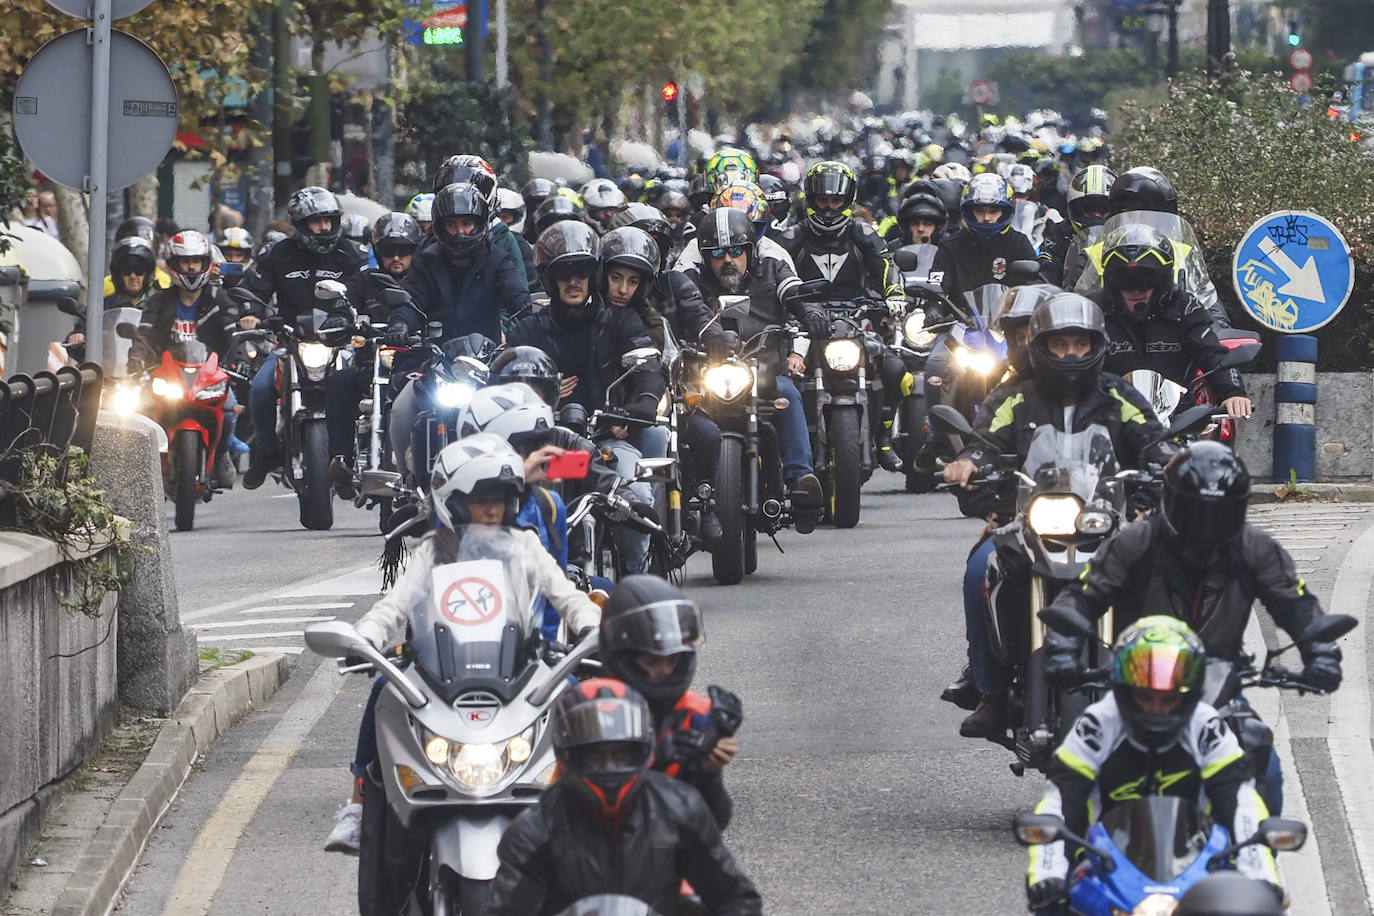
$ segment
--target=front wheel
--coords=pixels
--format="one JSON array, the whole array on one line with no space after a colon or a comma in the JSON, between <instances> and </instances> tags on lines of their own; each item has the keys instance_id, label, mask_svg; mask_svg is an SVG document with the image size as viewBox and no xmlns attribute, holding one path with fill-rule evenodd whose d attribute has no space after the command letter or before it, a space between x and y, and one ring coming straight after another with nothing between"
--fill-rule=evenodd
<instances>
[{"instance_id":1,"label":"front wheel","mask_svg":"<svg viewBox=\"0 0 1374 916\"><path fill-rule=\"evenodd\" d=\"M178 531L188 531L193 528L196 505L199 501L199 480L204 470L205 446L200 436L195 430L183 429L177 433L172 453L172 473L175 479L175 524Z\"/></svg>"},{"instance_id":2,"label":"front wheel","mask_svg":"<svg viewBox=\"0 0 1374 916\"><path fill-rule=\"evenodd\" d=\"M740 583L745 575L746 524L743 487L743 445L739 440L727 437L721 440L719 451L714 489L715 508L722 532L712 551L712 571L717 583L727 585Z\"/></svg>"},{"instance_id":3,"label":"front wheel","mask_svg":"<svg viewBox=\"0 0 1374 916\"><path fill-rule=\"evenodd\" d=\"M306 419L301 426L300 457L303 472L295 481L300 510L300 523L304 528L312 530L329 530L333 523L332 497L329 478L330 457L327 428L324 419Z\"/></svg>"},{"instance_id":4,"label":"front wheel","mask_svg":"<svg viewBox=\"0 0 1374 916\"><path fill-rule=\"evenodd\" d=\"M858 524L860 513L860 493L863 480L861 422L860 407L832 408L827 421L829 443L828 476L830 515L836 528L851 528Z\"/></svg>"}]
</instances>

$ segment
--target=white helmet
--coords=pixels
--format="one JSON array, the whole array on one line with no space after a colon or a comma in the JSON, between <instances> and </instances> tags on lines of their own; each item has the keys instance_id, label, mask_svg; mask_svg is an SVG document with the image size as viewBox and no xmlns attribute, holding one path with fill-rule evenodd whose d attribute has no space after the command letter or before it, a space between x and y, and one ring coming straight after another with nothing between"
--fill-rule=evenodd
<instances>
[{"instance_id":1,"label":"white helmet","mask_svg":"<svg viewBox=\"0 0 1374 916\"><path fill-rule=\"evenodd\" d=\"M505 439L491 433L479 433L461 439L443 448L435 459L431 480L431 494L436 521L442 526L450 528L468 523L471 517L465 500L472 496L482 497L503 496L507 501L505 523L512 524L519 509L519 501L525 487L523 460Z\"/></svg>"},{"instance_id":2,"label":"white helmet","mask_svg":"<svg viewBox=\"0 0 1374 916\"><path fill-rule=\"evenodd\" d=\"M1029 194L1033 188L1035 177L1034 172L1030 165L1022 163L1014 163L1008 168L1005 176L1008 180L1015 194Z\"/></svg>"},{"instance_id":3,"label":"white helmet","mask_svg":"<svg viewBox=\"0 0 1374 916\"><path fill-rule=\"evenodd\" d=\"M485 387L475 392L467 405L458 415L456 423L457 434L462 438L480 433L490 433L501 437L519 450L521 438L536 434L546 435L555 425L552 409L530 385L518 382L513 382Z\"/></svg>"},{"instance_id":4,"label":"white helmet","mask_svg":"<svg viewBox=\"0 0 1374 916\"><path fill-rule=\"evenodd\" d=\"M943 179L953 179L967 184L971 180L972 176L968 168L961 163L951 162L946 162L937 167L932 173L932 178Z\"/></svg>"},{"instance_id":5,"label":"white helmet","mask_svg":"<svg viewBox=\"0 0 1374 916\"><path fill-rule=\"evenodd\" d=\"M428 223L433 221L432 211L435 195L431 193L416 194L409 203L406 212L418 222Z\"/></svg>"},{"instance_id":6,"label":"white helmet","mask_svg":"<svg viewBox=\"0 0 1374 916\"><path fill-rule=\"evenodd\" d=\"M521 234L524 230L526 215L526 204L522 195L517 191L506 188L498 188L496 192L496 205L494 209L496 215L502 212L513 212L517 214L515 221L510 224L509 229L513 232Z\"/></svg>"},{"instance_id":7,"label":"white helmet","mask_svg":"<svg viewBox=\"0 0 1374 916\"><path fill-rule=\"evenodd\" d=\"M604 209L624 209L627 205L627 199L624 193L614 182L607 179L594 179L584 185L579 193L588 212Z\"/></svg>"},{"instance_id":8,"label":"white helmet","mask_svg":"<svg viewBox=\"0 0 1374 916\"><path fill-rule=\"evenodd\" d=\"M185 230L174 235L168 243L166 261L174 284L186 290L198 290L205 286L209 279L213 258L210 242L202 233L192 230Z\"/></svg>"}]
</instances>

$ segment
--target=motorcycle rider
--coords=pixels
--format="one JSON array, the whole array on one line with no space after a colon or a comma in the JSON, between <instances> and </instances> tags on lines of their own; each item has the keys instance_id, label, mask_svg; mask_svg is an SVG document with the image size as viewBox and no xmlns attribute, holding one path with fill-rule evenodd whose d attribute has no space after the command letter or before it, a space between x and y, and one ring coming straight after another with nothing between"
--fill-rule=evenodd
<instances>
[{"instance_id":1,"label":"motorcycle rider","mask_svg":"<svg viewBox=\"0 0 1374 916\"><path fill-rule=\"evenodd\" d=\"M700 794L690 786L650 768L657 738L648 704L634 688L614 679L594 678L570 688L556 701L549 725L563 776L505 830L497 850L500 864L494 883L488 916L552 916L582 897L617 891L644 900L663 912L679 912L682 880L688 881L712 916L754 916L762 913L762 898L723 845L715 820Z\"/></svg>"},{"instance_id":2,"label":"motorcycle rider","mask_svg":"<svg viewBox=\"0 0 1374 916\"><path fill-rule=\"evenodd\" d=\"M623 387L610 393L607 387L622 375L621 356L634 349L654 346L641 319L633 309L609 307L599 290L601 245L596 233L585 224L563 220L541 234L535 251L542 284L550 295L550 306L516 322L507 335L507 345L540 347L552 358L562 374L560 395L564 400L579 403L589 414L604 407L609 395L628 416L646 426L612 425L597 440L616 454L618 470L642 503L653 504L652 488L643 482L633 483L635 465L640 457L663 457L667 450L667 429L653 425L658 413L657 405L667 385L658 365L645 365L633 373L633 397ZM628 570L641 571L647 567L650 536L626 527L619 532Z\"/></svg>"},{"instance_id":3,"label":"motorcycle rider","mask_svg":"<svg viewBox=\"0 0 1374 916\"><path fill-rule=\"evenodd\" d=\"M610 179L593 179L581 188L580 195L589 217L598 227L599 232L603 233L610 228L610 219L628 205L625 193Z\"/></svg>"},{"instance_id":4,"label":"motorcycle rider","mask_svg":"<svg viewBox=\"0 0 1374 916\"><path fill-rule=\"evenodd\" d=\"M1083 271L1087 258L1085 251L1092 243L1089 237L1091 228L1102 226L1110 214L1110 192L1116 181L1116 174L1105 166L1094 164L1077 172L1069 183L1067 195L1067 220L1047 225L1045 236L1039 256L1041 263L1041 276L1049 282L1072 289Z\"/></svg>"},{"instance_id":5,"label":"motorcycle rider","mask_svg":"<svg viewBox=\"0 0 1374 916\"><path fill-rule=\"evenodd\" d=\"M141 236L130 236L119 240L111 256L110 265L113 291L105 296L103 310L127 307L143 309L153 291L150 284L156 265L156 257L150 244ZM84 360L85 346L85 318L83 314L76 318L73 329L64 340L72 358L79 362Z\"/></svg>"},{"instance_id":6,"label":"motorcycle rider","mask_svg":"<svg viewBox=\"0 0 1374 916\"><path fill-rule=\"evenodd\" d=\"M801 321L815 343L826 340L830 332L830 320L823 310L800 300L801 282L780 260L758 258L754 230L744 212L730 208L716 208L707 212L698 236L708 267L693 267L685 272L715 312L722 294L750 296L750 313L740 321L739 337L746 341L768 326L785 323L789 315ZM784 481L796 508L821 508L823 497L820 483L813 470L810 440L800 393L792 376L805 373L805 360L799 353L788 354L786 367L776 372L777 393L789 403L775 417ZM798 512L795 523L798 532L805 534L814 529L814 519L809 512Z\"/></svg>"},{"instance_id":7,"label":"motorcycle rider","mask_svg":"<svg viewBox=\"0 0 1374 916\"><path fill-rule=\"evenodd\" d=\"M129 217L118 226L114 236L117 245L127 238L136 237L144 239L155 254L155 258L160 258L161 244L157 237L156 227L153 221L145 217ZM147 284L149 293L155 289L166 289L172 287L171 275L165 270L163 265L155 261L153 274ZM114 275L105 276L103 283L103 296L108 297L115 294Z\"/></svg>"},{"instance_id":8,"label":"motorcycle rider","mask_svg":"<svg viewBox=\"0 0 1374 916\"><path fill-rule=\"evenodd\" d=\"M1231 418L1248 418L1253 411L1238 370L1219 367L1227 352L1220 342L1209 314L1176 276L1175 247L1170 240L1149 226L1134 224L1115 228L1102 243L1103 288L1087 296L1105 309L1109 342L1107 370L1121 375L1138 368L1151 369L1185 388L1190 387L1189 367L1197 367L1208 374L1209 383L1220 404Z\"/></svg>"},{"instance_id":9,"label":"motorcycle rider","mask_svg":"<svg viewBox=\"0 0 1374 916\"><path fill-rule=\"evenodd\" d=\"M1082 586L1062 590L1052 603L1095 621L1111 605L1118 628L1146 614L1167 614L1187 621L1196 629L1210 656L1234 661L1242 652L1242 638L1255 600L1259 599L1275 623L1295 641L1322 612L1319 601L1303 578L1297 575L1291 555L1267 532L1245 521L1250 492L1250 477L1241 459L1222 443L1200 441L1179 452L1165 468L1161 512L1124 528L1101 548L1082 577ZM1340 648L1333 643L1298 643L1304 663L1303 679L1314 688L1328 692L1338 688L1342 678ZM1053 633L1047 641L1046 673L1051 679L1068 680L1076 669L1081 639ZM1276 815L1282 809L1282 782L1277 757L1272 755L1261 792Z\"/></svg>"},{"instance_id":10,"label":"motorcycle rider","mask_svg":"<svg viewBox=\"0 0 1374 916\"><path fill-rule=\"evenodd\" d=\"M403 282L410 271L414 255L421 243L423 238L418 222L407 213L391 212L380 217L373 227L372 252L378 267L399 282Z\"/></svg>"},{"instance_id":11,"label":"motorcycle rider","mask_svg":"<svg viewBox=\"0 0 1374 916\"><path fill-rule=\"evenodd\" d=\"M1074 293L1061 293L1036 306L1030 322L1029 362L1034 371L1031 377L998 387L985 401L975 420L975 429L983 436L943 469L944 481L968 487L972 476L995 469L1000 455L1015 454L1024 463L1036 428L1048 424L1065 431L1083 431L1094 425L1104 426L1111 439L1119 465L1141 469L1152 462L1162 466L1172 454L1174 447L1160 441L1165 433L1146 398L1119 377L1103 371L1108 343L1101 311L1094 303ZM988 638L981 587L976 596L970 595L969 581L983 582L983 572L996 549L990 536L975 548L968 561L965 576L965 622L975 683L981 697L975 710L961 723L960 734L965 737L999 737L1005 733L1008 670L993 654Z\"/></svg>"},{"instance_id":12,"label":"motorcycle rider","mask_svg":"<svg viewBox=\"0 0 1374 916\"><path fill-rule=\"evenodd\" d=\"M1035 260L1037 256L1029 238L1012 228L1014 206L1008 181L992 172L973 176L965 189L960 206L963 228L941 244L932 269L931 279L939 281L947 295L958 302L963 293L972 291L987 284L1006 282L1009 265L1019 260Z\"/></svg>"},{"instance_id":13,"label":"motorcycle rider","mask_svg":"<svg viewBox=\"0 0 1374 916\"><path fill-rule=\"evenodd\" d=\"M417 221L422 236L426 237L430 234L433 219L432 208L434 197L433 193L426 192L415 195L407 205L406 213Z\"/></svg>"},{"instance_id":14,"label":"motorcycle rider","mask_svg":"<svg viewBox=\"0 0 1374 916\"><path fill-rule=\"evenodd\" d=\"M533 178L521 188L521 194L525 204L525 211L527 215L523 230L526 240L532 244L537 239L537 232L533 219L528 218L535 215L543 203L558 194L558 185L551 180L542 178Z\"/></svg>"},{"instance_id":15,"label":"motorcycle rider","mask_svg":"<svg viewBox=\"0 0 1374 916\"><path fill-rule=\"evenodd\" d=\"M286 212L296 232L260 255L242 285L269 307L275 297L275 311L289 324L294 324L299 314L309 314L315 305L314 290L319 280L337 280L355 287L367 258L355 243L342 239L342 211L336 195L318 186L308 186L292 195ZM250 384L249 408L254 432L249 467L242 478L245 489L255 489L263 483L268 473L281 463L275 419L278 356L274 353L266 359ZM252 330L267 316L261 309L249 308L238 320L241 328Z\"/></svg>"},{"instance_id":16,"label":"motorcycle rider","mask_svg":"<svg viewBox=\"0 0 1374 916\"><path fill-rule=\"evenodd\" d=\"M1115 643L1111 692L1085 710L1053 757L1045 792L1035 812L1061 817L1070 831L1084 836L1092 822L1122 803L1145 797L1205 798L1212 820L1226 828L1237 842L1252 836L1269 813L1255 788L1238 740L1214 708L1200 700L1206 668L1206 651L1201 640L1184 622L1169 616L1148 616L1125 628ZM1067 913L1067 876L1073 862L1062 840L1031 848L1027 885L1028 909L1037 914ZM1236 870L1252 879L1268 882L1277 901L1285 894L1269 848L1257 843L1236 853Z\"/></svg>"},{"instance_id":17,"label":"motorcycle rider","mask_svg":"<svg viewBox=\"0 0 1374 916\"><path fill-rule=\"evenodd\" d=\"M225 291L211 284L211 244L199 231L187 230L172 237L168 245L167 263L172 279L172 289L158 291L147 299L136 335L129 350L127 369L129 375L137 376L154 368L175 339L193 337L204 343L208 351L223 359L234 324L232 306ZM216 485L221 488L232 488L237 474L227 451L234 434L237 401L230 387L223 408L223 425L216 447L214 473Z\"/></svg>"},{"instance_id":18,"label":"motorcycle rider","mask_svg":"<svg viewBox=\"0 0 1374 916\"><path fill-rule=\"evenodd\" d=\"M230 227L222 230L216 245L223 259L215 268L220 282L226 289L232 289L240 285L252 263L254 241L250 233L242 227Z\"/></svg>"},{"instance_id":19,"label":"motorcycle rider","mask_svg":"<svg viewBox=\"0 0 1374 916\"><path fill-rule=\"evenodd\" d=\"M947 219L944 203L933 184L926 180L920 180L910 187L898 207L898 212L886 234L889 253L905 245L928 244L938 244Z\"/></svg>"}]
</instances>

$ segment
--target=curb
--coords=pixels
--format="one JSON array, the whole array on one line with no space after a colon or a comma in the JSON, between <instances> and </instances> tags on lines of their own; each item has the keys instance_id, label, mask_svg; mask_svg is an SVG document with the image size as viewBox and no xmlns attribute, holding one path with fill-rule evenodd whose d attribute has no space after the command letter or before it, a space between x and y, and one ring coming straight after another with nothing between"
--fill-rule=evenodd
<instances>
[{"instance_id":1,"label":"curb","mask_svg":"<svg viewBox=\"0 0 1374 916\"><path fill-rule=\"evenodd\" d=\"M1374 484L1359 482L1347 483L1303 483L1298 485L1299 492L1309 494L1315 502L1334 502L1367 503L1374 502ZM1292 502L1296 504L1308 501L1300 498L1284 500L1278 499L1278 492L1284 489L1283 485L1257 483L1253 485L1250 501L1253 504L1265 504L1281 502Z\"/></svg>"},{"instance_id":2,"label":"curb","mask_svg":"<svg viewBox=\"0 0 1374 916\"><path fill-rule=\"evenodd\" d=\"M197 682L162 727L145 760L115 800L106 817L80 854L71 877L52 910L53 916L104 916L110 911L133 870L149 837L175 798L198 757L243 716L269 699L289 676L286 656L266 654L208 673Z\"/></svg>"}]
</instances>

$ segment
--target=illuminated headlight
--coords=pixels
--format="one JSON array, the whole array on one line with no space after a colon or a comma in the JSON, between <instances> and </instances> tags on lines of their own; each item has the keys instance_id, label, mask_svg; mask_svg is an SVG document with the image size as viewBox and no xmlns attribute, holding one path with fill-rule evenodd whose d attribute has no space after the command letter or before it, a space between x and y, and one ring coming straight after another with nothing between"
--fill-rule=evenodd
<instances>
[{"instance_id":1,"label":"illuminated headlight","mask_svg":"<svg viewBox=\"0 0 1374 916\"><path fill-rule=\"evenodd\" d=\"M725 364L709 368L703 378L704 384L712 394L724 401L732 401L751 388L753 382L752 371L747 367L731 364Z\"/></svg>"},{"instance_id":2,"label":"illuminated headlight","mask_svg":"<svg viewBox=\"0 0 1374 916\"><path fill-rule=\"evenodd\" d=\"M1106 510L1088 508L1079 513L1076 522L1076 529L1080 534L1089 535L1103 535L1111 531L1114 523L1113 516Z\"/></svg>"},{"instance_id":3,"label":"illuminated headlight","mask_svg":"<svg viewBox=\"0 0 1374 916\"><path fill-rule=\"evenodd\" d=\"M831 369L840 372L847 372L857 368L862 355L862 348L857 341L846 339L828 341L823 351L826 362Z\"/></svg>"},{"instance_id":4,"label":"illuminated headlight","mask_svg":"<svg viewBox=\"0 0 1374 916\"><path fill-rule=\"evenodd\" d=\"M137 412L141 399L141 391L137 386L121 385L109 390L108 397L108 408L120 414L131 414Z\"/></svg>"},{"instance_id":5,"label":"illuminated headlight","mask_svg":"<svg viewBox=\"0 0 1374 916\"><path fill-rule=\"evenodd\" d=\"M989 333L994 340L999 343L1005 343L1005 338L1002 332L996 329L989 329Z\"/></svg>"},{"instance_id":6,"label":"illuminated headlight","mask_svg":"<svg viewBox=\"0 0 1374 916\"><path fill-rule=\"evenodd\" d=\"M451 745L447 740L441 737L426 733L428 736L424 744L425 754L430 763L436 766L444 766L447 762Z\"/></svg>"},{"instance_id":7,"label":"illuminated headlight","mask_svg":"<svg viewBox=\"0 0 1374 916\"><path fill-rule=\"evenodd\" d=\"M226 395L228 380L224 380L213 384L199 391L196 395L196 400L205 400L217 398Z\"/></svg>"},{"instance_id":8,"label":"illuminated headlight","mask_svg":"<svg viewBox=\"0 0 1374 916\"><path fill-rule=\"evenodd\" d=\"M923 309L914 309L906 317L903 327L903 332L908 341L915 347L924 349L930 347L937 338L937 334L925 329L926 316Z\"/></svg>"},{"instance_id":9,"label":"illuminated headlight","mask_svg":"<svg viewBox=\"0 0 1374 916\"><path fill-rule=\"evenodd\" d=\"M954 360L959 367L980 374L989 374L995 368L997 361L993 355L985 350L973 351L966 347L961 346L954 349Z\"/></svg>"},{"instance_id":10,"label":"illuminated headlight","mask_svg":"<svg viewBox=\"0 0 1374 916\"><path fill-rule=\"evenodd\" d=\"M1042 536L1065 536L1074 534L1077 530L1076 523L1081 507L1077 498L1072 496L1040 496L1032 502L1027 515L1028 524L1035 533Z\"/></svg>"},{"instance_id":11,"label":"illuminated headlight","mask_svg":"<svg viewBox=\"0 0 1374 916\"><path fill-rule=\"evenodd\" d=\"M450 741L425 729L420 729L426 759L437 769L445 772L460 785L469 790L493 789L515 769L529 759L532 753L535 728L531 727L521 734L500 742L464 744Z\"/></svg>"},{"instance_id":12,"label":"illuminated headlight","mask_svg":"<svg viewBox=\"0 0 1374 916\"><path fill-rule=\"evenodd\" d=\"M1151 894L1139 903L1128 916L1172 916L1178 908L1179 900L1166 894ZM1123 911L1115 910L1116 912L1126 916Z\"/></svg>"},{"instance_id":13,"label":"illuminated headlight","mask_svg":"<svg viewBox=\"0 0 1374 916\"><path fill-rule=\"evenodd\" d=\"M440 406L448 408L455 408L464 406L470 401L474 390L473 386L464 382L439 381L435 389L435 399Z\"/></svg>"},{"instance_id":14,"label":"illuminated headlight","mask_svg":"<svg viewBox=\"0 0 1374 916\"><path fill-rule=\"evenodd\" d=\"M333 349L323 343L308 341L298 344L298 354L302 363L307 370L322 370L327 366L333 355Z\"/></svg>"},{"instance_id":15,"label":"illuminated headlight","mask_svg":"<svg viewBox=\"0 0 1374 916\"><path fill-rule=\"evenodd\" d=\"M182 400L185 396L185 388L181 385L159 377L154 377L151 382L153 394L158 397L170 400Z\"/></svg>"}]
</instances>

